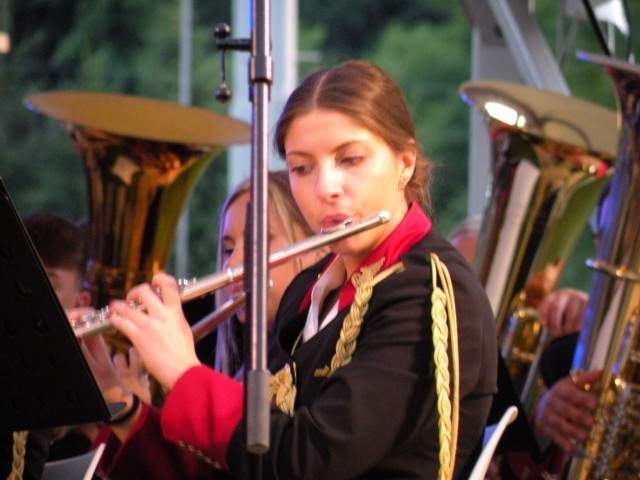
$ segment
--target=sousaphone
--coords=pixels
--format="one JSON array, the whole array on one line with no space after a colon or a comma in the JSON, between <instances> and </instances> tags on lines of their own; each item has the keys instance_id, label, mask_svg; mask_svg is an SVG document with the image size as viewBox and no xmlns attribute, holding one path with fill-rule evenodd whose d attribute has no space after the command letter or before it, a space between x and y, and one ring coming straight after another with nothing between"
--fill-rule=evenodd
<instances>
[{"instance_id":1,"label":"sousaphone","mask_svg":"<svg viewBox=\"0 0 640 480\"><path fill-rule=\"evenodd\" d=\"M494 81L477 81L464 84L461 89L464 98L484 114L488 126L493 159L490 183L474 265L485 287L495 314L503 354L523 403L527 406L539 351L544 343L544 332L537 318L536 307L542 295L553 289L562 265L570 255L597 201L601 189L612 170L617 150L617 120L615 111L575 98L514 83ZM534 295L530 286L535 280L539 285Z\"/></svg>"},{"instance_id":2,"label":"sousaphone","mask_svg":"<svg viewBox=\"0 0 640 480\"><path fill-rule=\"evenodd\" d=\"M88 185L89 209L89 238L87 282L92 294L93 307L103 307L112 298L122 298L132 286L146 281L165 267L180 216L194 186L212 160L229 145L248 143L250 139L250 125L207 110L154 99L117 94L103 93L54 91L34 94L26 98L26 107L61 122L83 163Z\"/></svg>"}]
</instances>

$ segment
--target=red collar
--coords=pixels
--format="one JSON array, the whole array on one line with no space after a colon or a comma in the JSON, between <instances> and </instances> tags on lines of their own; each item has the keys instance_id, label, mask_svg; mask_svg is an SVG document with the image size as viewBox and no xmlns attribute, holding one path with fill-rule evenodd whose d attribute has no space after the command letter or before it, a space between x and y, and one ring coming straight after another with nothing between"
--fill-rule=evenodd
<instances>
[{"instance_id":1,"label":"red collar","mask_svg":"<svg viewBox=\"0 0 640 480\"><path fill-rule=\"evenodd\" d=\"M369 265L384 257L384 262L381 268L383 270L396 263L399 259L400 255L406 252L429 232L433 224L417 203L413 203L404 218L385 240L366 258L362 262L354 272L359 272L361 268ZM338 310L340 310L353 302L355 295L355 289L349 279L344 286L340 295ZM301 312L308 308L310 304L311 292L315 283L313 284L307 293L300 307ZM332 262L329 262L324 270L326 270Z\"/></svg>"}]
</instances>

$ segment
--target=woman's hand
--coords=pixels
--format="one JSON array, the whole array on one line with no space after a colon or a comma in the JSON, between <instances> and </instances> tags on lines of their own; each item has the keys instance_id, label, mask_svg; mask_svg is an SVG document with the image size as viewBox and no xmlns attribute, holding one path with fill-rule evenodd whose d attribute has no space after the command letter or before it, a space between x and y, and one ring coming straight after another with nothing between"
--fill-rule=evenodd
<instances>
[{"instance_id":1,"label":"woman's hand","mask_svg":"<svg viewBox=\"0 0 640 480\"><path fill-rule=\"evenodd\" d=\"M588 294L579 290L571 289L563 289L551 293L543 300L538 309L538 312L541 324L546 325L550 334L553 338L577 332L581 329L588 301Z\"/></svg>"},{"instance_id":2,"label":"woman's hand","mask_svg":"<svg viewBox=\"0 0 640 480\"><path fill-rule=\"evenodd\" d=\"M594 393L585 391L585 385L594 383L600 378L601 372L593 370L585 373L574 379L566 377L558 381L540 399L534 411L534 429L537 434L547 437L567 453L571 453L576 450L578 444L581 444L587 440L589 429L594 425L594 413L597 407L597 401Z\"/></svg>"},{"instance_id":3,"label":"woman's hand","mask_svg":"<svg viewBox=\"0 0 640 480\"><path fill-rule=\"evenodd\" d=\"M111 303L110 308L114 313L110 320L112 325L128 337L135 347L149 373L170 390L185 371L200 364L195 351L193 336L189 325L184 316L177 284L174 278L164 273L159 273L153 276L151 284L144 284L134 287L127 295L126 302L116 301ZM133 308L132 303L140 304L144 309Z\"/></svg>"},{"instance_id":4,"label":"woman's hand","mask_svg":"<svg viewBox=\"0 0 640 480\"><path fill-rule=\"evenodd\" d=\"M148 404L152 404L152 397L149 377L139 354L133 346L126 354L123 352L116 353L113 358L113 363L119 377L127 388L134 393L144 402Z\"/></svg>"},{"instance_id":5,"label":"woman's hand","mask_svg":"<svg viewBox=\"0 0 640 480\"><path fill-rule=\"evenodd\" d=\"M112 362L110 355L110 350L104 339L101 335L81 339L80 345L88 364L101 391L106 401L111 403L124 402L131 398L132 393L125 385L120 378Z\"/></svg>"},{"instance_id":6,"label":"woman's hand","mask_svg":"<svg viewBox=\"0 0 640 480\"><path fill-rule=\"evenodd\" d=\"M98 386L107 402L117 402L124 401L125 397L130 396L130 393L122 383L118 375L113 366L108 347L102 335L97 335L79 339L80 347L91 370ZM75 323L84 316L92 314L96 311L91 308L80 308L70 309L66 311L67 317L72 324Z\"/></svg>"}]
</instances>

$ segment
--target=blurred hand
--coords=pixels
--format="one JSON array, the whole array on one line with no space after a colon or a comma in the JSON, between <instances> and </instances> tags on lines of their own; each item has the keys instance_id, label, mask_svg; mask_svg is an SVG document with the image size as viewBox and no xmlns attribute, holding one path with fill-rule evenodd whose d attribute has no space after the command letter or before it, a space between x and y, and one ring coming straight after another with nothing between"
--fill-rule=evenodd
<instances>
[{"instance_id":1,"label":"blurred hand","mask_svg":"<svg viewBox=\"0 0 640 480\"><path fill-rule=\"evenodd\" d=\"M558 262L554 263L549 263L541 270L534 273L528 281L524 289L526 296L526 305L535 308L539 306L543 299L549 295L555 286L562 267L562 262Z\"/></svg>"},{"instance_id":2,"label":"blurred hand","mask_svg":"<svg viewBox=\"0 0 640 480\"><path fill-rule=\"evenodd\" d=\"M180 377L189 369L200 364L196 354L194 341L190 326L184 316L177 284L174 278L164 273L159 273L153 276L151 285L145 284L134 287L127 295L126 302L116 300L109 306L114 313L110 320L112 325L128 337L135 347L149 373L162 384L170 389ZM142 305L144 309L138 309L131 306L134 302Z\"/></svg>"},{"instance_id":3,"label":"blurred hand","mask_svg":"<svg viewBox=\"0 0 640 480\"><path fill-rule=\"evenodd\" d=\"M149 377L139 354L135 348L132 346L126 354L122 352L116 354L113 358L113 364L118 375L126 387L132 392L139 396L142 401L148 404L152 404L152 397Z\"/></svg>"},{"instance_id":4,"label":"blurred hand","mask_svg":"<svg viewBox=\"0 0 640 480\"><path fill-rule=\"evenodd\" d=\"M550 335L554 338L572 333L579 332L582 326L588 301L588 294L579 290L571 289L563 289L551 293L543 300L538 309L539 316L541 324L546 325Z\"/></svg>"},{"instance_id":5,"label":"blurred hand","mask_svg":"<svg viewBox=\"0 0 640 480\"><path fill-rule=\"evenodd\" d=\"M495 460L497 459L492 459L492 460L489 465L485 476L485 480L501 480L500 468L499 463Z\"/></svg>"},{"instance_id":6,"label":"blurred hand","mask_svg":"<svg viewBox=\"0 0 640 480\"><path fill-rule=\"evenodd\" d=\"M131 392L126 386L119 376L111 360L109 348L102 335L98 335L85 338L83 338L80 343L87 362L104 397L106 402L126 402L131 396Z\"/></svg>"},{"instance_id":7,"label":"blurred hand","mask_svg":"<svg viewBox=\"0 0 640 480\"><path fill-rule=\"evenodd\" d=\"M535 433L547 437L564 451L570 453L576 450L577 445L586 441L589 429L594 425L594 414L597 407L597 400L595 394L584 390L585 384L592 384L600 378L602 372L593 370L579 376L574 380L570 377L566 377L558 381L540 399L535 409L533 423Z\"/></svg>"}]
</instances>

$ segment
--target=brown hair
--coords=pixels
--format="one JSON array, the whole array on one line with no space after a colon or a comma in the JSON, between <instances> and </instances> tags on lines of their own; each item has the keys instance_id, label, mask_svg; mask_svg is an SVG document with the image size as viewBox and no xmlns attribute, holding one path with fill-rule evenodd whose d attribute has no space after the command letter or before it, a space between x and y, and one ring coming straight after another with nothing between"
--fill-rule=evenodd
<instances>
[{"instance_id":1,"label":"brown hair","mask_svg":"<svg viewBox=\"0 0 640 480\"><path fill-rule=\"evenodd\" d=\"M405 190L405 197L408 203L417 202L429 212L431 206L428 190L431 165L420 151L416 143L415 127L407 105L406 99L399 86L381 69L373 64L361 61L349 61L331 68L320 70L307 77L291 94L277 123L274 140L275 147L281 156L285 157L284 143L292 122L300 115L319 108L331 109L346 115L359 124L384 140L394 152L401 153L408 147L416 146L417 154L416 168Z\"/></svg>"},{"instance_id":2,"label":"brown hair","mask_svg":"<svg viewBox=\"0 0 640 480\"><path fill-rule=\"evenodd\" d=\"M37 212L24 217L23 222L35 248L44 264L54 268L63 268L76 269L84 279L87 256L87 242L84 230L72 222L56 214L41 212Z\"/></svg>"}]
</instances>

